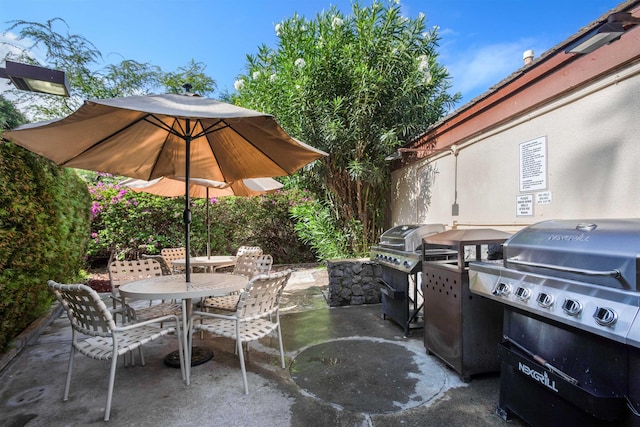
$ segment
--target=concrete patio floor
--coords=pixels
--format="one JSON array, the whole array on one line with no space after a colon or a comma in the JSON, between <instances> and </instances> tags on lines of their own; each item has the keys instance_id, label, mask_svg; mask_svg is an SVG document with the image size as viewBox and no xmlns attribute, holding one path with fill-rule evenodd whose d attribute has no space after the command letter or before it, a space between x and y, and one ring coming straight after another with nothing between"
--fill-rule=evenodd
<instances>
[{"instance_id":1,"label":"concrete patio floor","mask_svg":"<svg viewBox=\"0 0 640 427\"><path fill-rule=\"evenodd\" d=\"M499 374L481 375L465 383L437 358L426 354L420 329L414 331L411 337L404 337L402 328L390 320L381 319L381 305L371 305L328 308L323 293L328 284L326 270L295 271L287 287L281 317L287 369L280 369L276 338L251 343L248 365L249 394L244 396L240 369L232 341L221 338L194 338L194 345L213 349L214 359L192 368L190 387L181 380L180 370L164 365L164 356L177 348L175 336L168 336L145 346L146 366L119 366L116 377L110 423L119 426L190 426L194 425L263 426L481 426L525 425L517 419L507 423L495 414L499 391ZM51 321L31 330L23 349L8 361L0 373L0 426L69 426L102 425L110 364L76 355L69 401L62 401L70 344L70 326L65 314L52 309Z\"/></svg>"}]
</instances>

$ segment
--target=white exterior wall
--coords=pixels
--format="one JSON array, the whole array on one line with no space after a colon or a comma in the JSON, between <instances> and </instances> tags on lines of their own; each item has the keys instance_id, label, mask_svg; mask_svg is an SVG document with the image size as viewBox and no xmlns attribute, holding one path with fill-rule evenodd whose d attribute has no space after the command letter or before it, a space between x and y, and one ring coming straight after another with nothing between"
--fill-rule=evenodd
<instances>
[{"instance_id":1,"label":"white exterior wall","mask_svg":"<svg viewBox=\"0 0 640 427\"><path fill-rule=\"evenodd\" d=\"M474 224L513 232L525 225L548 219L575 219L640 217L640 64L619 72L502 126L494 128L471 140L459 141L457 188L458 216L452 216L455 180L453 154L445 154L410 165L392 174L392 225L412 223ZM520 193L520 143L546 136L546 189ZM533 194L533 214L529 216L516 216L516 197L524 194ZM552 200L549 204L536 204L536 193L550 192Z\"/></svg>"}]
</instances>

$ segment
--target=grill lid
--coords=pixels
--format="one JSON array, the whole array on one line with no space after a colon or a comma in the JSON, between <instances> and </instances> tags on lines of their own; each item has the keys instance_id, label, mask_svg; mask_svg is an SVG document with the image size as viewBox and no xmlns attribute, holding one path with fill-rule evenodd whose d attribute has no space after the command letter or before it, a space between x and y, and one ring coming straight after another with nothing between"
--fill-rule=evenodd
<instances>
[{"instance_id":1,"label":"grill lid","mask_svg":"<svg viewBox=\"0 0 640 427\"><path fill-rule=\"evenodd\" d=\"M441 224L408 224L394 227L386 231L380 236L379 247L398 251L411 252L415 252L419 250L422 243L422 238L428 235L442 232L446 228Z\"/></svg>"},{"instance_id":2,"label":"grill lid","mask_svg":"<svg viewBox=\"0 0 640 427\"><path fill-rule=\"evenodd\" d=\"M640 219L594 219L590 220L550 220L535 224L520 231L504 243L504 266L516 270L550 275L570 280L587 281L594 284L637 291L638 276L637 265L640 259Z\"/></svg>"}]
</instances>

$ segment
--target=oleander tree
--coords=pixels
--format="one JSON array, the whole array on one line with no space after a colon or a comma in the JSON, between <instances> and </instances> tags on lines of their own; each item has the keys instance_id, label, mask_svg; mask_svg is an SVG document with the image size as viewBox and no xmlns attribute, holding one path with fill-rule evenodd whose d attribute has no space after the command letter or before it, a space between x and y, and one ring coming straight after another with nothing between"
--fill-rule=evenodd
<instances>
[{"instance_id":1,"label":"oleander tree","mask_svg":"<svg viewBox=\"0 0 640 427\"><path fill-rule=\"evenodd\" d=\"M260 45L257 54L247 55L246 74L239 76L235 84L236 92L227 96L229 100L239 105L273 114L286 131L303 141L331 154L304 170L303 179L306 186L316 192L335 225L329 228L340 230L335 237L346 239L344 256L365 255L382 231L390 183L389 165L384 159L401 145L439 119L459 100L460 95L447 93L451 87L449 73L439 62L436 50L439 39L437 27L427 28L424 13L412 18L404 16L399 1L387 2L375 1L371 6L363 7L357 1L352 4L351 15L345 15L334 6L310 19L295 14L274 26L278 37L277 48Z\"/></svg>"}]
</instances>

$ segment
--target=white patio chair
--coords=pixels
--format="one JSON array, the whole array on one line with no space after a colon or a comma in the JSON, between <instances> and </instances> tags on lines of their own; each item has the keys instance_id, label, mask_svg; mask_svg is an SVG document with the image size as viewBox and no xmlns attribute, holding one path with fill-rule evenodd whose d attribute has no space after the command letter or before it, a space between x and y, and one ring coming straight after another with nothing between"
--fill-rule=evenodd
<instances>
[{"instance_id":1,"label":"white patio chair","mask_svg":"<svg viewBox=\"0 0 640 427\"><path fill-rule=\"evenodd\" d=\"M152 320L120 326L116 325L111 313L102 300L97 292L85 285L80 284L70 285L49 281L48 285L66 311L72 326L72 342L63 398L64 402L68 400L74 357L76 351L88 357L98 360L111 360L111 365L104 420L109 420L118 357L138 349L142 365L146 364L142 353L142 345L170 333L175 333L178 341L180 364L183 380L186 379L180 328L178 324L179 319L176 315L165 316ZM172 322L175 326L166 326L162 328L154 325L161 322ZM87 339L79 339L78 334L89 335Z\"/></svg>"},{"instance_id":2,"label":"white patio chair","mask_svg":"<svg viewBox=\"0 0 640 427\"><path fill-rule=\"evenodd\" d=\"M266 336L275 331L278 336L281 364L281 368L285 368L284 354L279 315L279 305L281 294L291 275L291 269L282 272L256 276L250 280L245 289L241 292L236 312L228 315L198 311L194 311L193 315L203 319L204 323L191 322L192 327L189 332L192 336L194 330L206 331L214 335L230 338L236 341L236 351L239 357L244 386L244 392L248 395L248 385L244 358L243 343L245 343L247 354L249 350L248 343Z\"/></svg>"},{"instance_id":3,"label":"white patio chair","mask_svg":"<svg viewBox=\"0 0 640 427\"><path fill-rule=\"evenodd\" d=\"M181 304L174 302L164 302L156 303L149 301L149 307L135 308L127 304L124 304L118 290L120 286L133 281L162 275L162 269L160 263L153 259L143 259L139 260L133 260L113 261L109 266L109 273L112 297L114 305L114 312L123 314L136 321L143 321L167 315L179 315L181 312ZM120 303L120 307L116 306Z\"/></svg>"},{"instance_id":4,"label":"white patio chair","mask_svg":"<svg viewBox=\"0 0 640 427\"><path fill-rule=\"evenodd\" d=\"M232 274L244 275L250 279L259 274L270 274L273 263L273 259L271 255L256 255L252 253L246 253L237 257L237 262ZM208 298L202 300L201 308L208 310L219 310L231 312L235 312L239 299L239 292L228 295Z\"/></svg>"}]
</instances>

